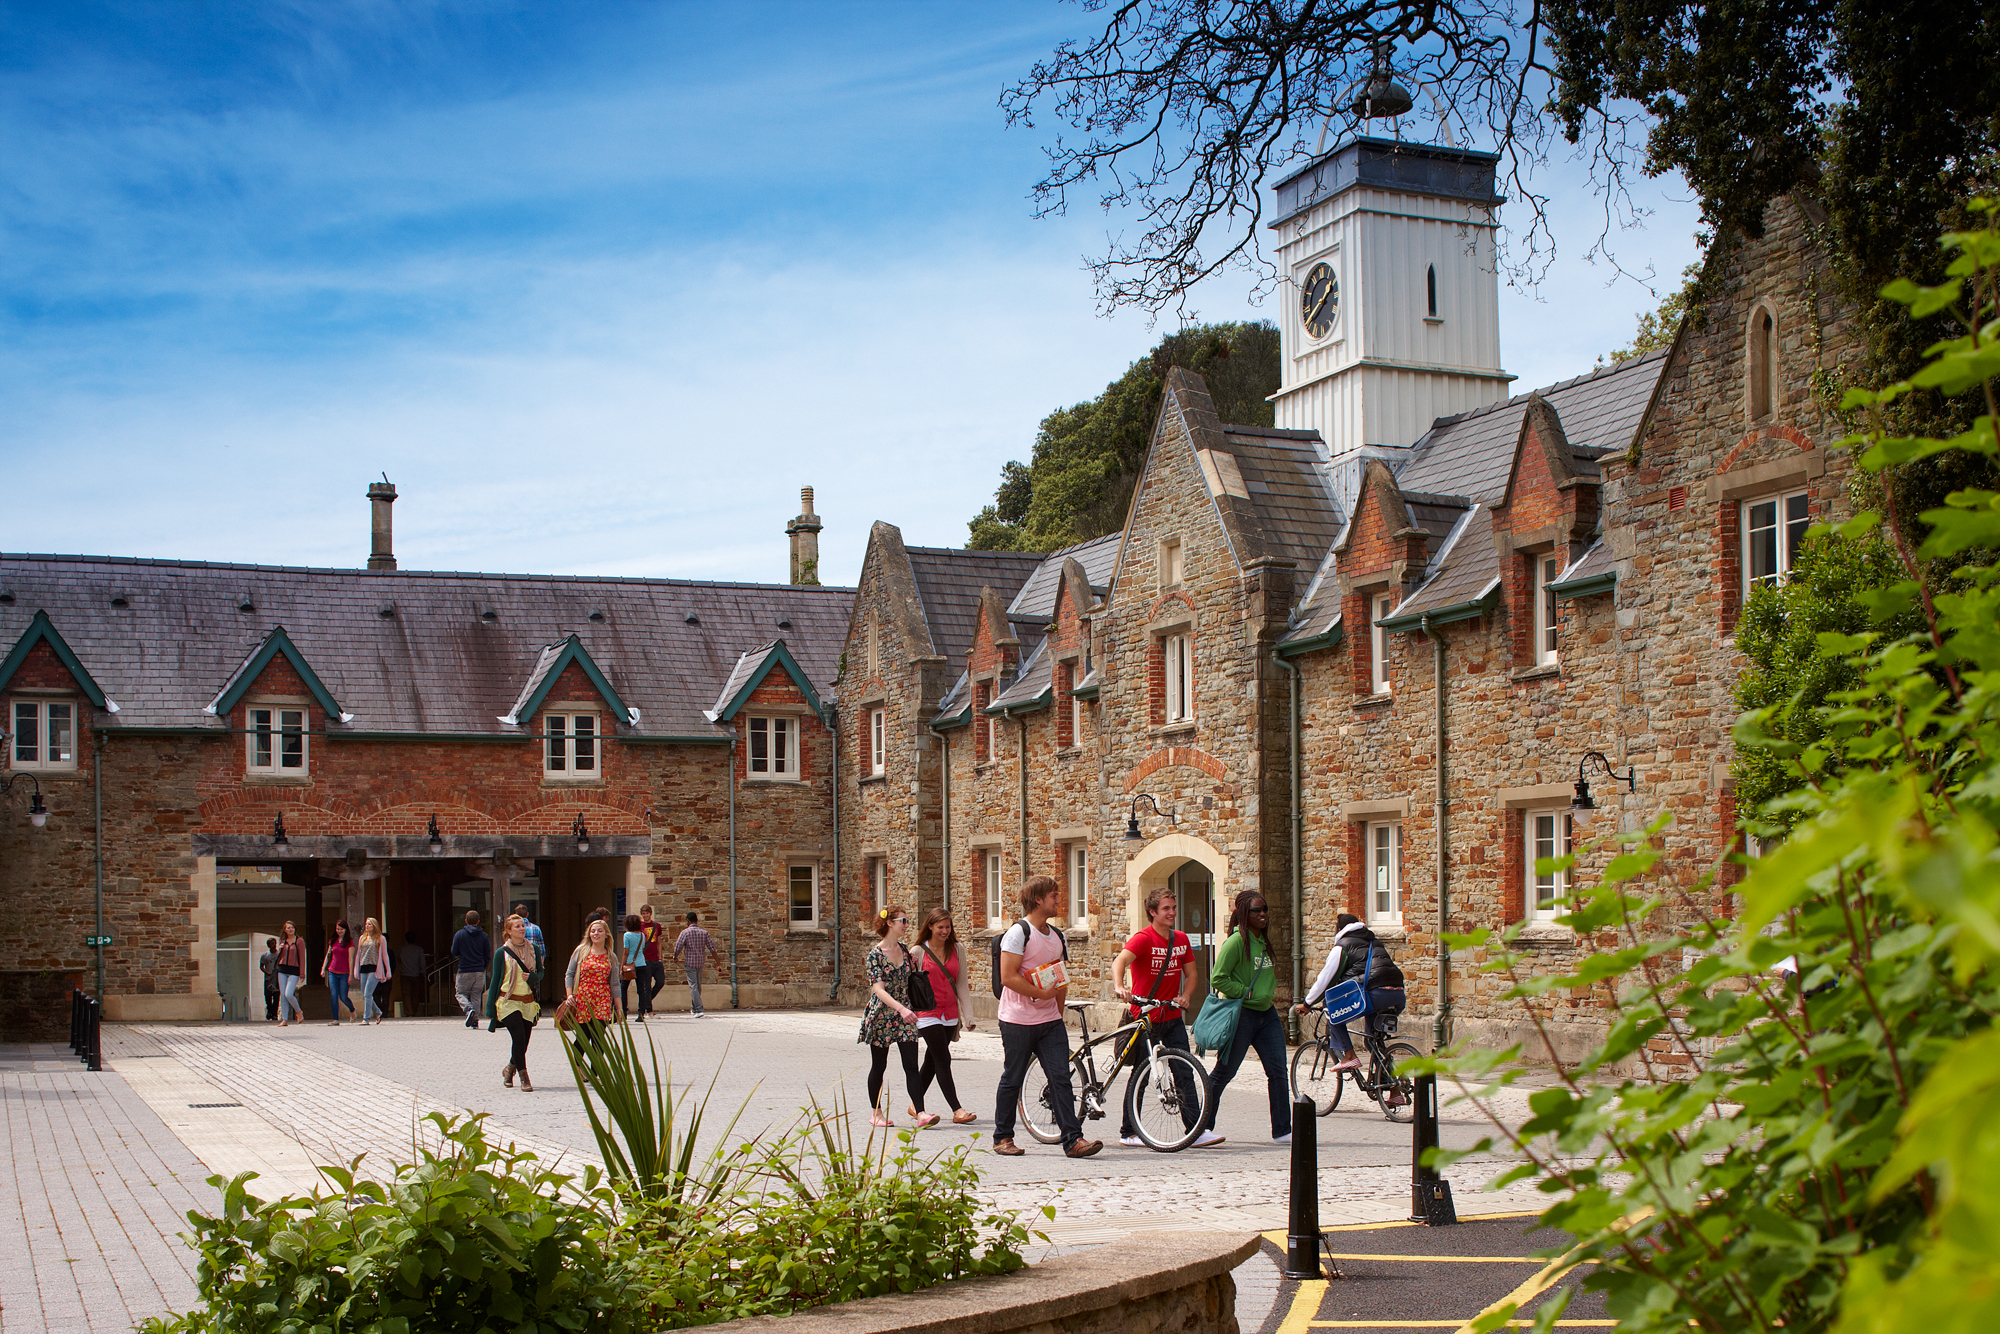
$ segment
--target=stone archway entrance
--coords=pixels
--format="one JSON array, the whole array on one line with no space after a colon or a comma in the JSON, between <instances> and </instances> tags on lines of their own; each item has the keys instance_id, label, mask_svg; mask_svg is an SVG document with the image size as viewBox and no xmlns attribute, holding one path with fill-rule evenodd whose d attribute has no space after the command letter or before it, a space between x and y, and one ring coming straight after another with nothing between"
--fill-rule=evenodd
<instances>
[{"instance_id":1,"label":"stone archway entrance","mask_svg":"<svg viewBox=\"0 0 2000 1334\"><path fill-rule=\"evenodd\" d=\"M1200 838L1176 832L1149 843L1127 862L1127 907L1130 929L1136 931L1145 921L1144 903L1148 894L1156 888L1172 887L1179 906L1178 929L1187 933L1202 962L1204 978L1211 969L1219 924L1227 919L1226 901L1233 892L1228 856Z\"/></svg>"}]
</instances>

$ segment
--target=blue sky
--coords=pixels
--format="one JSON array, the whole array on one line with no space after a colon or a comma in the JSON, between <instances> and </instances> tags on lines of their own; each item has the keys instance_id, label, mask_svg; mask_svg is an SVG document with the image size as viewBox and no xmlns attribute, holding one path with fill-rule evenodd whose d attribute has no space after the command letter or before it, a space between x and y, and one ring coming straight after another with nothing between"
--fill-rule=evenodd
<instances>
[{"instance_id":1,"label":"blue sky","mask_svg":"<svg viewBox=\"0 0 2000 1334\"><path fill-rule=\"evenodd\" d=\"M1082 259L1118 221L1088 209L1043 222L1029 216L1042 138L1001 125L998 90L1094 16L1068 4L439 4L352 3L0 5L0 450L18 489L0 548L313 565L360 565L367 551L366 483L386 471L399 487L396 551L405 567L777 580L785 577L783 528L804 483L816 486L826 579L851 582L872 520L897 522L910 543L957 546L1007 458L1024 458L1043 414L1097 392L1160 334L1141 315L1099 316ZM1578 374L1628 335L1653 293L1580 258L1596 238L1602 211L1565 164L1551 163L1562 257L1536 293L1503 292L1504 360L1523 388ZM1646 196L1656 215L1617 243L1624 265L1674 275L1693 255L1694 210L1667 183ZM1258 317L1243 276L1201 294L1203 319Z\"/></svg>"}]
</instances>

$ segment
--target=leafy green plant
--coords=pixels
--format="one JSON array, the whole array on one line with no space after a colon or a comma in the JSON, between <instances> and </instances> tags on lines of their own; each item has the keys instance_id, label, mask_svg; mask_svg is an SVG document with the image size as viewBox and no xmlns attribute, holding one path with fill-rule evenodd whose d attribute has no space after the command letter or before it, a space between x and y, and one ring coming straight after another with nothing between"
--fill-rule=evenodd
<instances>
[{"instance_id":1,"label":"leafy green plant","mask_svg":"<svg viewBox=\"0 0 2000 1334\"><path fill-rule=\"evenodd\" d=\"M1576 1235L1575 1255L1625 1331L1764 1330L1956 1334L2000 1325L2000 1029L2000 647L2000 494L1966 487L1916 516L1896 512L1897 468L1955 451L1993 458L2000 358L2000 235L1988 200L1969 206L1986 227L1947 235L1950 282L1931 288L1896 283L1883 292L1919 319L1953 311L1965 333L1934 346L1923 372L1878 392L1851 391L1843 407L1867 413L1871 427L1847 442L1884 482L1885 508L1841 526L1839 537L1858 542L1880 531L1901 572L1880 594L1917 611L1914 631L1816 631L1816 648L1849 683L1813 704L1810 729L1779 727L1779 704L1746 713L1734 739L1774 763L1784 780L1755 818L1790 826L1782 846L1747 865L1736 917L1711 911L1712 873L1689 892L1659 876L1658 824L1600 840L1618 853L1564 921L1599 946L1565 976L1528 976L1511 932L1451 938L1459 948L1483 949L1538 1028L1559 998L1603 1000L1613 1017L1605 1042L1530 1098L1531 1118L1518 1128L1494 1121L1519 1162L1498 1180L1534 1179L1556 1199L1542 1220ZM1891 435L1885 409L1917 389L1980 396L1985 412L1950 440ZM1476 1105L1523 1074L1519 1050L1457 1053L1421 1063L1471 1082ZM1566 1298L1541 1309L1535 1327L1552 1329Z\"/></svg>"},{"instance_id":2,"label":"leafy green plant","mask_svg":"<svg viewBox=\"0 0 2000 1334\"><path fill-rule=\"evenodd\" d=\"M197 1287L203 1307L192 1313L146 1321L141 1334L398 1334L635 1330L622 1264L604 1247L611 1220L593 1168L583 1181L541 1165L529 1152L489 1145L479 1115L459 1121L431 1115L443 1144L435 1150L419 1146L420 1161L399 1167L387 1183L359 1178L361 1160L322 1171L341 1193L263 1201L248 1192L253 1173L210 1181L224 1193L219 1215L189 1214L195 1231L184 1238L199 1252Z\"/></svg>"}]
</instances>

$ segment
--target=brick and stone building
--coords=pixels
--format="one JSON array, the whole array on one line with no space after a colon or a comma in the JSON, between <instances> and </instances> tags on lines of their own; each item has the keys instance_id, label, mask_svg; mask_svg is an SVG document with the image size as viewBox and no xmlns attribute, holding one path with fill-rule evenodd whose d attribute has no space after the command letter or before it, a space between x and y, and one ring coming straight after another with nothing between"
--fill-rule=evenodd
<instances>
[{"instance_id":1,"label":"brick and stone building","mask_svg":"<svg viewBox=\"0 0 2000 1334\"><path fill-rule=\"evenodd\" d=\"M853 590L813 585L811 493L792 527L797 585L409 572L395 568L387 516L394 489L375 484L375 550L366 570L325 570L66 556L0 556L0 698L5 700L10 795L42 794L47 822L0 821L0 970L11 997L96 978L97 889L101 883L105 1014L127 1019L244 1017L263 1006L254 958L289 917L319 953L332 920L380 917L393 942L410 933L435 963L465 912L530 902L554 952L566 956L590 907L627 911L649 902L669 924L695 910L725 953L716 968L742 1004L825 1002L837 960L819 915L832 896L834 737L826 702L850 619Z\"/></svg>"}]
</instances>

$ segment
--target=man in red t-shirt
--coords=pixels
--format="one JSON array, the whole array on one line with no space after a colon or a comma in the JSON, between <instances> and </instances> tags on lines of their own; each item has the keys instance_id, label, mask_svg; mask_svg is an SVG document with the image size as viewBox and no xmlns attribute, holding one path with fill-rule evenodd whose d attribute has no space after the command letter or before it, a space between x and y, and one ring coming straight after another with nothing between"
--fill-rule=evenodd
<instances>
[{"instance_id":1,"label":"man in red t-shirt","mask_svg":"<svg viewBox=\"0 0 2000 1334\"><path fill-rule=\"evenodd\" d=\"M1140 1002L1150 996L1165 1004L1152 1010L1154 1034L1166 1047L1190 1051L1184 1011L1195 1002L1202 980L1186 934L1174 929L1178 905L1173 890L1163 887L1150 891L1145 902L1149 925L1130 937L1113 965L1114 995L1130 1004L1133 1016L1140 1014ZM1185 1123L1192 1128L1198 1116L1198 1094L1190 1077L1185 1077L1181 1091ZM1146 1147L1129 1121L1121 1125L1120 1144L1132 1147ZM1219 1145L1226 1138L1209 1129L1196 1139L1195 1146ZM1186 1073L1177 1071L1177 1080Z\"/></svg>"},{"instance_id":2,"label":"man in red t-shirt","mask_svg":"<svg viewBox=\"0 0 2000 1334\"><path fill-rule=\"evenodd\" d=\"M663 988L665 981L665 969L661 948L664 929L655 919L653 909L650 903L640 907L641 931L644 944L644 960L640 975L640 984L647 1012L653 1010L658 991Z\"/></svg>"}]
</instances>

